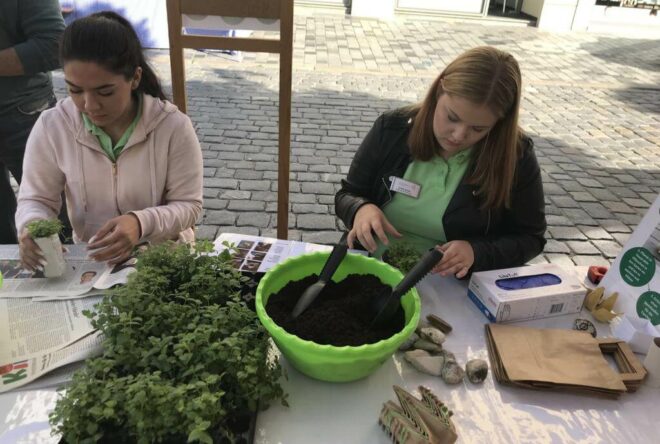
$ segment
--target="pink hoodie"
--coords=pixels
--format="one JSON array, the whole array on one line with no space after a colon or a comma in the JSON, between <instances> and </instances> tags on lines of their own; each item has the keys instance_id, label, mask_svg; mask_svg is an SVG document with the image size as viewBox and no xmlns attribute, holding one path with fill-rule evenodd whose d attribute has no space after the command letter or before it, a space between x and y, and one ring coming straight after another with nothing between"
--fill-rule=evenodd
<instances>
[{"instance_id":1,"label":"pink hoodie","mask_svg":"<svg viewBox=\"0 0 660 444\"><path fill-rule=\"evenodd\" d=\"M111 218L131 212L140 220L143 241L157 242L169 239L194 240L193 227L202 210L203 167L201 149L190 119L172 104L144 94L142 115L134 131L115 164L104 154L95 136L86 131L79 111L70 98L59 101L55 108L42 113L28 139L23 167L24 172L19 191L16 225L19 233L28 222L35 219L56 218L61 206L61 191L66 193L68 213L73 229L75 242L86 242Z\"/></svg>"}]
</instances>

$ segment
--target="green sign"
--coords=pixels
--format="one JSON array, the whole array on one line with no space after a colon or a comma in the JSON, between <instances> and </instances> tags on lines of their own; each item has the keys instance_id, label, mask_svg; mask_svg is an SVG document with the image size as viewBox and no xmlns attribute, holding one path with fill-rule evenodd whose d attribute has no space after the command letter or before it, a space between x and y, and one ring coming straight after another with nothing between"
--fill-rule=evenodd
<instances>
[{"instance_id":1,"label":"green sign","mask_svg":"<svg viewBox=\"0 0 660 444\"><path fill-rule=\"evenodd\" d=\"M623 256L620 263L620 274L625 282L629 285L635 287L639 287L648 284L651 280L655 272L655 260L651 253L646 249L642 247L636 247L628 250Z\"/></svg>"},{"instance_id":2,"label":"green sign","mask_svg":"<svg viewBox=\"0 0 660 444\"><path fill-rule=\"evenodd\" d=\"M653 325L660 325L660 293L653 291L646 291L639 296L636 306L637 314L642 318L648 319Z\"/></svg>"}]
</instances>

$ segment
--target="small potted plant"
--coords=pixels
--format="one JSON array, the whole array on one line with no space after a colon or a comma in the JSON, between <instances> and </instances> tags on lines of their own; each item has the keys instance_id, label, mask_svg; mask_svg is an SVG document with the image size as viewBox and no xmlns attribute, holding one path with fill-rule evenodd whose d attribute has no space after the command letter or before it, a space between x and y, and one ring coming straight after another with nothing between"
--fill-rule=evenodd
<instances>
[{"instance_id":1,"label":"small potted plant","mask_svg":"<svg viewBox=\"0 0 660 444\"><path fill-rule=\"evenodd\" d=\"M55 218L50 220L36 220L27 224L27 229L30 236L37 244L41 250L46 262L43 273L45 277L51 278L54 277L60 277L66 269L66 263L64 259L62 246L59 235L63 228L62 223Z\"/></svg>"},{"instance_id":2,"label":"small potted plant","mask_svg":"<svg viewBox=\"0 0 660 444\"><path fill-rule=\"evenodd\" d=\"M382 257L382 260L386 263L400 270L404 274L411 270L414 265L418 262L421 256L419 252L409 243L405 242L398 242L390 246L385 252Z\"/></svg>"}]
</instances>

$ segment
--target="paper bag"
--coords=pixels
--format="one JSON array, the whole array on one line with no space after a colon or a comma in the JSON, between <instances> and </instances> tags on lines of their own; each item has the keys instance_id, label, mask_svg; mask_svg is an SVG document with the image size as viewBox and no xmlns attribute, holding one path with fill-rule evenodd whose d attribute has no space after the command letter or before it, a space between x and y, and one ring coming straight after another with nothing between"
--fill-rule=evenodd
<instances>
[{"instance_id":1,"label":"paper bag","mask_svg":"<svg viewBox=\"0 0 660 444\"><path fill-rule=\"evenodd\" d=\"M626 388L617 372L611 368L603 356L597 340L587 333L570 330L540 329L491 324L486 326L489 349L494 371L500 382L509 382L530 387L574 391L590 391L597 394L614 395L625 392Z\"/></svg>"}]
</instances>

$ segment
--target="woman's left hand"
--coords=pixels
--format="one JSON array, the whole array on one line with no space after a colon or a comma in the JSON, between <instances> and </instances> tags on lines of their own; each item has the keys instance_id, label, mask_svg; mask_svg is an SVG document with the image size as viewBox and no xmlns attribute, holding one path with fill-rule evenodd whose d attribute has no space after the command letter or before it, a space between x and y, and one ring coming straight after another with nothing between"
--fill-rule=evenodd
<instances>
[{"instance_id":1,"label":"woman's left hand","mask_svg":"<svg viewBox=\"0 0 660 444\"><path fill-rule=\"evenodd\" d=\"M442 276L446 276L452 274L459 278L465 277L472 266L474 262L474 252L470 242L459 240L455 240L436 247L443 252L443 259L433 268L432 272L438 273Z\"/></svg>"},{"instance_id":2,"label":"woman's left hand","mask_svg":"<svg viewBox=\"0 0 660 444\"><path fill-rule=\"evenodd\" d=\"M96 261L107 261L111 266L123 262L130 257L133 251L133 247L137 244L141 234L141 228L138 218L132 214L126 214L112 219L102 226L94 236L93 235L88 246L88 250L94 250L89 256Z\"/></svg>"}]
</instances>

